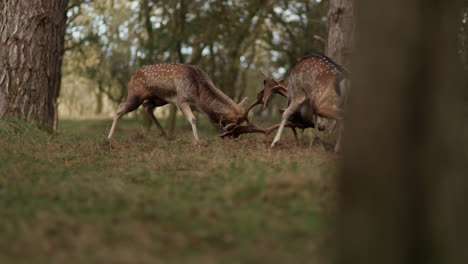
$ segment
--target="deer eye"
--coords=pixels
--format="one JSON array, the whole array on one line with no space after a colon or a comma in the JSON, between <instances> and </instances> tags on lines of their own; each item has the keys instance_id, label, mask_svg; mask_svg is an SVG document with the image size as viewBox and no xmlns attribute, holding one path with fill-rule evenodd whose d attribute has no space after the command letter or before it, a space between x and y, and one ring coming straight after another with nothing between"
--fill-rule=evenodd
<instances>
[{"instance_id":1,"label":"deer eye","mask_svg":"<svg viewBox=\"0 0 468 264\"><path fill-rule=\"evenodd\" d=\"M264 80L264 85L266 85L266 80Z\"/></svg>"}]
</instances>

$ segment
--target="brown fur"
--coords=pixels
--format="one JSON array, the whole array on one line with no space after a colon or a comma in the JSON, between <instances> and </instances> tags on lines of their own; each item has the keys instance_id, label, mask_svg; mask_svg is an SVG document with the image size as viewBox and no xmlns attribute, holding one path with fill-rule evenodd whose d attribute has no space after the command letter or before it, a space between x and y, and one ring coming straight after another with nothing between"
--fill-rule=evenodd
<instances>
[{"instance_id":1,"label":"brown fur","mask_svg":"<svg viewBox=\"0 0 468 264\"><path fill-rule=\"evenodd\" d=\"M153 121L158 122L152 112L154 108L169 103L175 104L182 112L191 123L194 134L195 140L198 141L197 131L195 125L195 118L191 111L196 111L200 112L208 118L212 123L216 127L222 131L223 127L231 123L240 124L243 120L243 112L241 107L221 91L217 89L206 73L196 66L180 64L166 63L148 66L144 66L132 75L128 87L128 96L127 101L119 106L116 116L109 135L110 140L117 122L121 115L136 109L143 103L152 117ZM159 128L165 133L163 129L157 124Z\"/></svg>"},{"instance_id":2,"label":"brown fur","mask_svg":"<svg viewBox=\"0 0 468 264\"><path fill-rule=\"evenodd\" d=\"M283 127L287 120L292 117L299 118L304 122L316 123L317 116L338 120L340 123L340 128L337 143L335 147L335 151L339 151L342 131L342 121L344 118L344 102L346 99L346 91L342 94L340 85L341 81L347 79L348 73L340 66L333 62L330 58L324 56L314 55L302 59L293 69L289 78L288 89L288 107L283 114ZM282 127L280 127L276 136L272 144L273 147L278 141L282 131Z\"/></svg>"}]
</instances>

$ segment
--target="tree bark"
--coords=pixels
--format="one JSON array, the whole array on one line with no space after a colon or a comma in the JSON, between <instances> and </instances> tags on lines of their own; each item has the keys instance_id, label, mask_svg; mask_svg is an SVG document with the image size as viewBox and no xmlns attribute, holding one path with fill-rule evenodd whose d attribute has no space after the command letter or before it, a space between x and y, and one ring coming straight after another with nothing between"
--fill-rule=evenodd
<instances>
[{"instance_id":1,"label":"tree bark","mask_svg":"<svg viewBox=\"0 0 468 264\"><path fill-rule=\"evenodd\" d=\"M57 100L60 85L61 67L64 48L64 41L68 0L5 0L1 9L0 28L0 117L11 116L29 120L37 120L51 129L54 125L55 107Z\"/></svg>"},{"instance_id":2,"label":"tree bark","mask_svg":"<svg viewBox=\"0 0 468 264\"><path fill-rule=\"evenodd\" d=\"M457 1L396 0L392 1L356 0L356 14L358 31L354 64L353 86L348 107L342 172L339 178L338 263L425 264L432 263L468 263L468 254L466 248L468 244L468 212L465 198L468 189L466 116L463 110L467 91L457 50L456 40L459 6Z\"/></svg>"},{"instance_id":3,"label":"tree bark","mask_svg":"<svg viewBox=\"0 0 468 264\"><path fill-rule=\"evenodd\" d=\"M351 64L351 56L354 49L355 28L354 17L354 0L329 0L328 25L328 41L325 54L331 58L339 64L347 68L349 68Z\"/></svg>"}]
</instances>

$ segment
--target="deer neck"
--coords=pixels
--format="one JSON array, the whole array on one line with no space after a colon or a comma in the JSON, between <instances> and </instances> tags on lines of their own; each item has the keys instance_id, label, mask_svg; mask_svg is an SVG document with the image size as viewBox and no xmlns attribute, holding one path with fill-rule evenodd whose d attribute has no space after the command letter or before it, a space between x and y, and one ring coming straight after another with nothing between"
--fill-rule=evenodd
<instances>
[{"instance_id":1,"label":"deer neck","mask_svg":"<svg viewBox=\"0 0 468 264\"><path fill-rule=\"evenodd\" d=\"M205 113L212 123L220 124L220 121L224 123L231 122L229 123L241 121L242 116L242 108L238 105L229 97L220 90L216 88L212 82L209 78L204 72L200 71L200 74L197 75L197 79L199 86L199 108Z\"/></svg>"},{"instance_id":2,"label":"deer neck","mask_svg":"<svg viewBox=\"0 0 468 264\"><path fill-rule=\"evenodd\" d=\"M216 97L211 100L207 102L202 106L202 110L205 112L212 123L217 125L221 124L225 125L229 123L237 123L241 120L242 116L242 110L235 102L231 100L227 101Z\"/></svg>"}]
</instances>

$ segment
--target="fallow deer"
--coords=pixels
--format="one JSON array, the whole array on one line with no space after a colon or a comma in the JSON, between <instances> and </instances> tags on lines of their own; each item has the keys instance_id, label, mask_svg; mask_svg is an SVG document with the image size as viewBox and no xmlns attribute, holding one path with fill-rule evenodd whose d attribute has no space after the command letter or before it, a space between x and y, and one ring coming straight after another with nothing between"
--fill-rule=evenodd
<instances>
[{"instance_id":1,"label":"fallow deer","mask_svg":"<svg viewBox=\"0 0 468 264\"><path fill-rule=\"evenodd\" d=\"M261 71L264 77L264 87L259 93L263 94L262 102L263 100L263 109L265 109L269 99L272 94L274 93L282 95L284 97L289 98L288 91L288 83L284 81L284 79L278 81ZM319 131L323 131L326 127L325 123L325 119L318 117L318 122L315 123L314 124L315 118L312 120L303 119L300 112L295 112L290 116L288 120L291 125L289 126L292 130L297 139L295 128L303 129L310 128L315 128L316 123ZM288 106L290 102L288 98Z\"/></svg>"},{"instance_id":2,"label":"fallow deer","mask_svg":"<svg viewBox=\"0 0 468 264\"><path fill-rule=\"evenodd\" d=\"M284 87L288 92L288 105L283 114L281 122L276 135L270 147L275 146L279 140L283 129L289 119L295 116L300 118L301 122L308 122L318 124L318 117L322 117L337 120L338 130L337 141L335 145L335 152L339 151L343 134L344 106L349 90L349 75L347 71L327 57L318 55L312 55L302 59L293 69L289 78L288 86ZM314 127L318 131L318 125Z\"/></svg>"},{"instance_id":3,"label":"fallow deer","mask_svg":"<svg viewBox=\"0 0 468 264\"><path fill-rule=\"evenodd\" d=\"M166 133L156 118L153 113L154 108L165 105L169 103L176 105L191 124L195 143L199 143L195 117L192 111L197 111L201 113L210 120L212 124L222 132L228 131L241 124L244 119L243 107L246 102L246 97L241 103L237 104L230 98L221 91L217 89L206 73L196 66L170 63L164 63L142 67L133 74L128 85L128 96L126 102L119 105L108 138L111 139L119 119L124 114L135 110L142 104L149 114L152 120L167 138Z\"/></svg>"},{"instance_id":4,"label":"fallow deer","mask_svg":"<svg viewBox=\"0 0 468 264\"><path fill-rule=\"evenodd\" d=\"M266 109L269 100L274 93L278 94L288 99L288 92L287 83L283 80L276 80L268 75L261 71L264 77L264 83L263 87L257 94L257 98L247 109L244 115L245 120L250 123L248 119L247 115L250 110L257 105L263 104L263 109ZM299 112L295 112L288 120L289 122L284 126L291 128L297 141L298 141L297 133L296 128L302 129L315 127L314 120L304 120ZM232 136L238 136L243 133L262 132L258 127L252 126L252 129L247 129L243 126L231 131L237 134ZM276 129L279 128L279 124L262 131L267 135ZM318 129L321 131L325 129L325 127L319 119L319 125ZM227 135L230 133L229 130L222 135Z\"/></svg>"}]
</instances>

